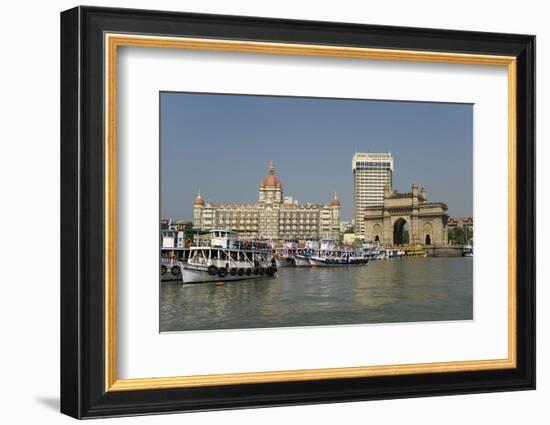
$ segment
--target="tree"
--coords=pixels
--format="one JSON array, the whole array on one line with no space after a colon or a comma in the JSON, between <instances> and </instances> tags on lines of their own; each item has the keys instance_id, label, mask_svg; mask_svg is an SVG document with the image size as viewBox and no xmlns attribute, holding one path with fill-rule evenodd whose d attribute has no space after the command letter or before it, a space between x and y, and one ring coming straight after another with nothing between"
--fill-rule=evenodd
<instances>
[{"instance_id":1,"label":"tree","mask_svg":"<svg viewBox=\"0 0 550 425\"><path fill-rule=\"evenodd\" d=\"M449 229L448 234L448 239L451 244L465 244L465 239L466 241L464 229L461 227L455 227L457 228L453 228Z\"/></svg>"}]
</instances>

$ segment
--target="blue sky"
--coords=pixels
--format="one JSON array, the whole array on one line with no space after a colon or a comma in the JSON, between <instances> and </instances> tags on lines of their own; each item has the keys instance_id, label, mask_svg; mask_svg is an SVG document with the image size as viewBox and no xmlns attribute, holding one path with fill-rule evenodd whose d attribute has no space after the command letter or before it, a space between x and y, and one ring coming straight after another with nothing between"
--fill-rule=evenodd
<instances>
[{"instance_id":1,"label":"blue sky","mask_svg":"<svg viewBox=\"0 0 550 425\"><path fill-rule=\"evenodd\" d=\"M472 215L473 189L473 105L463 104L260 96L161 92L160 96L161 202L161 217L192 220L192 202L200 188L203 199L215 202L257 202L259 183L267 173L269 161L273 160L285 195L293 196L301 202L327 203L336 190L340 198L342 219L351 219L353 215L353 177L351 163L354 152L391 152L394 158L394 190L409 191L413 182L425 186L428 191L428 200L447 202L449 215Z\"/></svg>"}]
</instances>

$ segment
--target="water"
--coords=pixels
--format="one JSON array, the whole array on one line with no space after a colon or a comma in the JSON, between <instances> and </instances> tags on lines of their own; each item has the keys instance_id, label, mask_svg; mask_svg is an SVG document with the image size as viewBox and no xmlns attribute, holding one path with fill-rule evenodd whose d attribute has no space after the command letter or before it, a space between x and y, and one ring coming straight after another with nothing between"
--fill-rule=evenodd
<instances>
[{"instance_id":1,"label":"water","mask_svg":"<svg viewBox=\"0 0 550 425\"><path fill-rule=\"evenodd\" d=\"M372 261L366 266L323 268L280 268L276 278L263 278L225 283L222 287L211 283L185 285L175 282L161 282L160 301L160 332L173 331L258 328L329 325L458 320L471 320L473 316L473 301L472 258L433 258L427 257Z\"/></svg>"}]
</instances>

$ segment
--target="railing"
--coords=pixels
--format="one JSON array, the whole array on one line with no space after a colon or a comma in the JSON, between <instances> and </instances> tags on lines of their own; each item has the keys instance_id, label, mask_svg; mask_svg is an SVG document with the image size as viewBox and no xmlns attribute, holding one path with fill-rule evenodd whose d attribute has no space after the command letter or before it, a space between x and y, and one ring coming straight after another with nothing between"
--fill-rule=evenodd
<instances>
[{"instance_id":1,"label":"railing","mask_svg":"<svg viewBox=\"0 0 550 425\"><path fill-rule=\"evenodd\" d=\"M176 265L180 265L178 263L178 258L176 257L161 257L161 265L163 265L167 267L171 267Z\"/></svg>"}]
</instances>

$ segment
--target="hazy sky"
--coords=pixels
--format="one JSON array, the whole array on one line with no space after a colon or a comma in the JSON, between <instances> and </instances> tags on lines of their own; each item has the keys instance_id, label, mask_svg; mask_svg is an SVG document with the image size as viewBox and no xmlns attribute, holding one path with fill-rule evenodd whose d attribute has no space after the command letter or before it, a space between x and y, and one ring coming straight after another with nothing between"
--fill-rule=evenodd
<instances>
[{"instance_id":1,"label":"hazy sky","mask_svg":"<svg viewBox=\"0 0 550 425\"><path fill-rule=\"evenodd\" d=\"M429 201L447 202L449 215L471 215L473 200L472 126L473 109L471 104L456 104L263 96L174 93L161 92L160 96L161 110L161 217L191 220L193 201L199 189L205 200L223 203L257 202L259 183L267 173L269 161L273 159L285 196L292 196L302 202L326 203L337 192L340 198L342 221L353 217L353 176L351 165L354 152L391 152L394 159L393 189L409 191L413 182L427 187Z\"/></svg>"}]
</instances>

